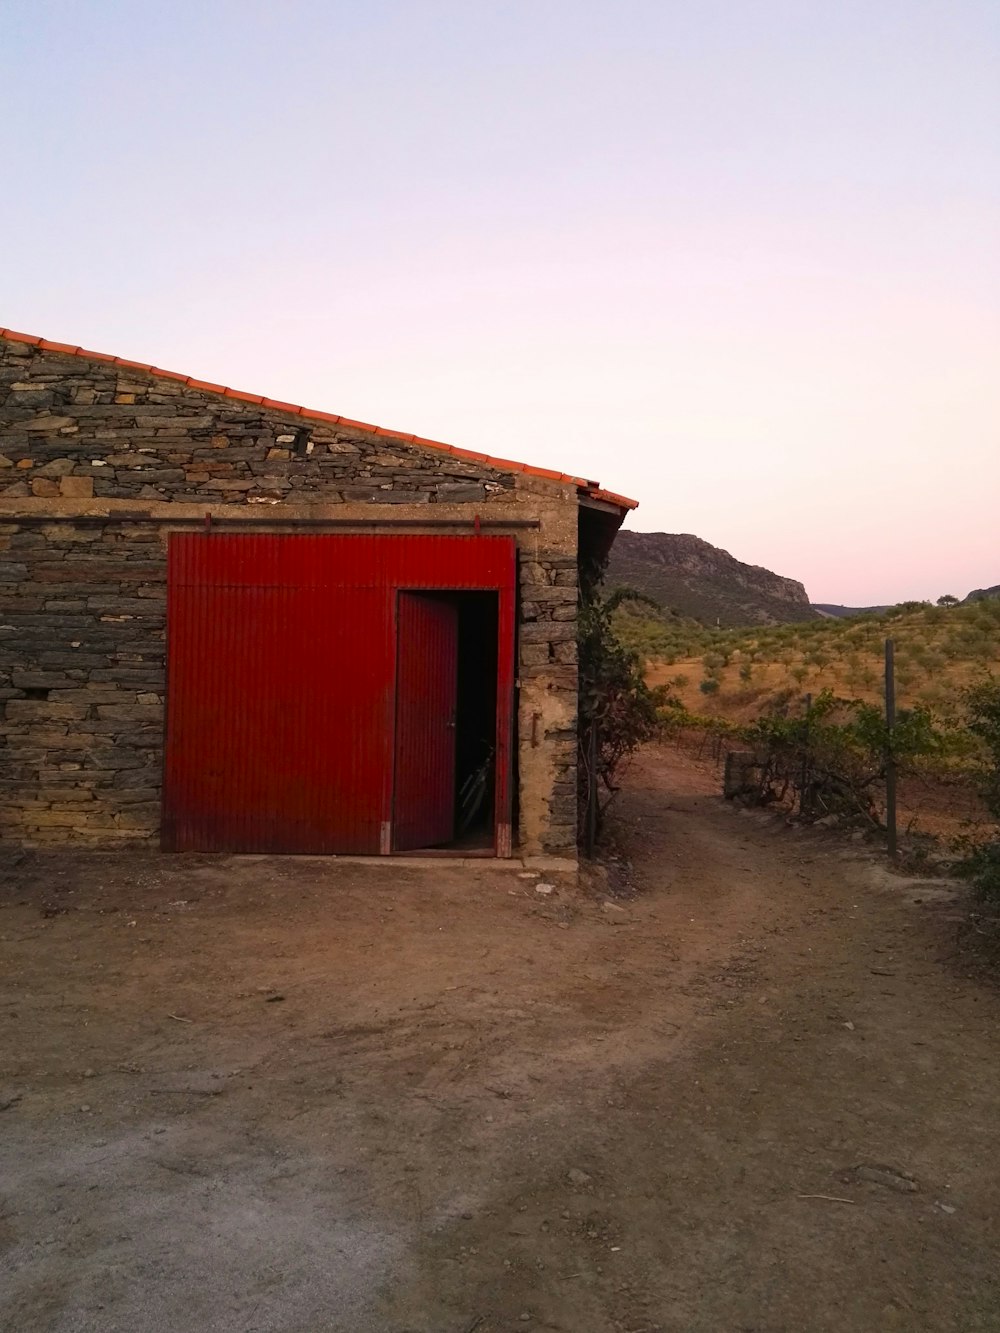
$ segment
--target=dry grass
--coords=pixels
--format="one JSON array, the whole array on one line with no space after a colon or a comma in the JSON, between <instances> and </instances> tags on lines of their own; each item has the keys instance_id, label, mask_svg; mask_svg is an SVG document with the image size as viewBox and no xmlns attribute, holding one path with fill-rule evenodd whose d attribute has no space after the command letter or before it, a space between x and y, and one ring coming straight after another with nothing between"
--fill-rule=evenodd
<instances>
[{"instance_id":1,"label":"dry grass","mask_svg":"<svg viewBox=\"0 0 1000 1333\"><path fill-rule=\"evenodd\" d=\"M947 741L942 753L907 775L900 789L901 826L947 838L995 827L978 793L976 746L966 727L963 696L965 688L987 675L1000 676L1000 600L947 610L923 606L900 614L731 631L711 630L690 623L658 629L654 621L645 626L635 617L625 630L633 646L643 651L637 636L647 633L652 651L646 652L648 682L665 686L690 714L744 724L782 707L798 708L802 696L828 690L840 698L880 705L883 698L884 643L887 637L895 641L897 702L901 709L924 706Z\"/></svg>"},{"instance_id":2,"label":"dry grass","mask_svg":"<svg viewBox=\"0 0 1000 1333\"><path fill-rule=\"evenodd\" d=\"M655 622L632 620L625 637L646 657L650 683L667 685L690 711L749 721L781 693L816 695L827 688L841 697L875 703L882 700L884 639L891 637L896 645L896 696L900 707L925 706L939 718L955 720L963 689L987 674L1000 674L1000 601L991 601L945 611L928 606L893 616L844 619L799 625L716 632L688 624L681 630L671 627L669 640L658 634ZM711 693L701 689L705 680L718 682Z\"/></svg>"},{"instance_id":3,"label":"dry grass","mask_svg":"<svg viewBox=\"0 0 1000 1333\"><path fill-rule=\"evenodd\" d=\"M741 681L739 673L742 662L737 656L730 665L718 668L719 690L713 694L704 694L699 687L707 672L701 656L679 660L671 664L650 660L646 675L651 685L667 685L689 711L747 721L758 715L766 702L785 690L792 690L796 695L829 689L839 696L879 704L883 699L882 654L866 654L864 665L874 679L863 681L843 661L834 661L823 667L810 666L800 653L787 663L753 663L750 682ZM921 675L897 683L897 701L902 708L924 703L935 711L952 707L961 690L988 670L1000 675L1000 654L984 662L954 662L932 677ZM806 671L800 680L794 673L797 668ZM675 684L678 676L685 676L685 684Z\"/></svg>"}]
</instances>

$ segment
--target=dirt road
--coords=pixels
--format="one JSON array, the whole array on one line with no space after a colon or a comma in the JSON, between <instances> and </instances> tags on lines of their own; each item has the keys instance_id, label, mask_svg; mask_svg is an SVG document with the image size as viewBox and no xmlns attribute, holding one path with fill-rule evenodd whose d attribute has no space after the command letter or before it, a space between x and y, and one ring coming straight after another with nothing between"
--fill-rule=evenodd
<instances>
[{"instance_id":1,"label":"dirt road","mask_svg":"<svg viewBox=\"0 0 1000 1333\"><path fill-rule=\"evenodd\" d=\"M897 879L825 835L793 832L727 808L691 762L666 751L649 753L635 769L620 815L638 895L621 905L553 878L552 892L510 870L404 869L293 859L32 854L5 873L0 895L0 1328L11 1333L338 1333L786 1333L1000 1329L1000 1193L996 1165L1000 1064L1000 993L963 973L953 956L956 908L941 887Z\"/></svg>"}]
</instances>

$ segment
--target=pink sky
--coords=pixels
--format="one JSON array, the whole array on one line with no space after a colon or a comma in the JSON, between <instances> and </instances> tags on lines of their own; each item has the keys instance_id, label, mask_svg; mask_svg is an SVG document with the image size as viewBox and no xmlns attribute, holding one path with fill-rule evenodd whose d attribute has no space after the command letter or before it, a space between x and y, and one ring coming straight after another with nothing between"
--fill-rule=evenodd
<instances>
[{"instance_id":1,"label":"pink sky","mask_svg":"<svg viewBox=\"0 0 1000 1333\"><path fill-rule=\"evenodd\" d=\"M156 11L121 0L94 6L11 0L0 64L10 107L2 232L6 257L0 323L463 445L591 476L642 501L631 527L695 533L747 560L803 580L813 600L864 604L966 591L1000 581L1000 8L987 3L703 3L437 3L179 3Z\"/></svg>"}]
</instances>

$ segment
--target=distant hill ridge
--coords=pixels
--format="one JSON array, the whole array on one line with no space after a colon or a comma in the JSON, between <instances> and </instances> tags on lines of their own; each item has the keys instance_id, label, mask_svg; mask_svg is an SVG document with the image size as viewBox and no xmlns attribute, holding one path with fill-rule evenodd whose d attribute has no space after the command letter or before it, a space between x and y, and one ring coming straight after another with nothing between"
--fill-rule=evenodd
<instances>
[{"instance_id":1,"label":"distant hill ridge","mask_svg":"<svg viewBox=\"0 0 1000 1333\"><path fill-rule=\"evenodd\" d=\"M866 614L883 614L891 608L887 605L863 607L851 607L838 604L813 604L813 608L822 615L831 618L848 618L852 616Z\"/></svg>"},{"instance_id":2,"label":"distant hill ridge","mask_svg":"<svg viewBox=\"0 0 1000 1333\"><path fill-rule=\"evenodd\" d=\"M814 609L824 616L841 618L864 614L882 614L889 610L890 606L851 607L837 604L813 604ZM981 601L1000 598L1000 584L995 586L970 591L967 596L959 601L957 605L969 605Z\"/></svg>"},{"instance_id":3,"label":"distant hill ridge","mask_svg":"<svg viewBox=\"0 0 1000 1333\"><path fill-rule=\"evenodd\" d=\"M619 533L611 554L607 577L608 586L625 585L637 588L666 609L674 609L707 625L734 626L796 622L817 618L802 583L759 566L744 563L727 552L691 534L644 533L625 530Z\"/></svg>"}]
</instances>

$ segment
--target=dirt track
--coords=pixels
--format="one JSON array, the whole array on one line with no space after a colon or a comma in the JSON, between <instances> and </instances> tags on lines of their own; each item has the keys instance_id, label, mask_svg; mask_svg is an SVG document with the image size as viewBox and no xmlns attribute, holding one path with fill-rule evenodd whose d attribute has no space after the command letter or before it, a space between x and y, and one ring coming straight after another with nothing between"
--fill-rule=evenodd
<instances>
[{"instance_id":1,"label":"dirt track","mask_svg":"<svg viewBox=\"0 0 1000 1333\"><path fill-rule=\"evenodd\" d=\"M560 882L548 896L510 871L402 870L307 860L32 855L7 874L0 895L0 1328L11 1333L265 1333L538 1333L810 1333L814 1330L995 1330L1000 1328L1000 1186L995 1168L1000 1078L1000 995L955 967L955 908L939 888L896 879L834 841L737 816L689 761L667 751L650 753L635 770L622 810L623 837L634 853L638 896L621 910Z\"/></svg>"}]
</instances>

